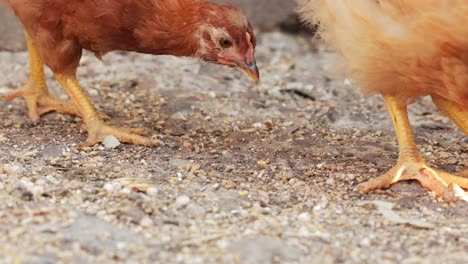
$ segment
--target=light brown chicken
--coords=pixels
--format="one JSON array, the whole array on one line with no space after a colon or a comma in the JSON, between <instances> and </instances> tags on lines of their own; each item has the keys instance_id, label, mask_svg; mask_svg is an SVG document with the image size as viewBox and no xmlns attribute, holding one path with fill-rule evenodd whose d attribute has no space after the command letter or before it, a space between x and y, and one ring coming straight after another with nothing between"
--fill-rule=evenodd
<instances>
[{"instance_id":1,"label":"light brown chicken","mask_svg":"<svg viewBox=\"0 0 468 264\"><path fill-rule=\"evenodd\" d=\"M298 0L302 17L311 24L319 24L322 37L347 59L350 74L365 92L382 94L395 128L400 150L397 165L385 174L360 185L360 189L364 192L387 187L398 181L416 179L426 188L448 201L462 197L466 200L466 195L458 186L468 189L468 179L430 168L425 162L417 149L408 120L407 105L423 96L430 95L434 103L441 112L447 116L468 136L468 1L464 0Z\"/></svg>"}]
</instances>

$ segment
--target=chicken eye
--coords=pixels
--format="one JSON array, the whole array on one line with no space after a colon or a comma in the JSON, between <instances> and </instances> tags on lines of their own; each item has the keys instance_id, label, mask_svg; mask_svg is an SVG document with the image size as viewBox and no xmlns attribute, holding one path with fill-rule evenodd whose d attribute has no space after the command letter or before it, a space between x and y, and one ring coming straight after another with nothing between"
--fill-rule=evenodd
<instances>
[{"instance_id":1,"label":"chicken eye","mask_svg":"<svg viewBox=\"0 0 468 264\"><path fill-rule=\"evenodd\" d=\"M219 41L219 43L221 47L226 49L227 48L233 47L231 46L233 45L232 41L226 38L221 38Z\"/></svg>"}]
</instances>

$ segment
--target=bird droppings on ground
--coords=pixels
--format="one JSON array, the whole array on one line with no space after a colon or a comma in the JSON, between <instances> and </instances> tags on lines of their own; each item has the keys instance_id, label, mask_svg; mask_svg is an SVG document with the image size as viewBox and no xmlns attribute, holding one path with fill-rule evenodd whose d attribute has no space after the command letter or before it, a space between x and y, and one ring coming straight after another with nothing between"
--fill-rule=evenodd
<instances>
[{"instance_id":1,"label":"bird droppings on ground","mask_svg":"<svg viewBox=\"0 0 468 264\"><path fill-rule=\"evenodd\" d=\"M442 203L415 182L403 182L373 194L363 195L356 191L357 184L386 171L396 163L397 143L382 100L377 96L364 97L338 69L334 54L321 44L304 37L272 32L260 35L257 55L262 74L262 83L255 87L241 72L193 60L122 53L108 54L101 63L87 53L77 74L93 103L118 126L142 127L165 144L156 148L117 144L80 147L86 136L78 118L53 113L43 117L38 125L31 125L24 100L0 101L0 160L0 255L4 263L94 262L229 263L422 263L428 260L461 263L468 259L468 204L463 202L452 204ZM448 120L435 111L429 100L423 99L410 107L412 122L419 147L430 164L447 171L459 172L468 166L468 141ZM2 52L0 56L0 77L2 89L22 85L27 79L27 54ZM388 219L372 201L390 202L393 213L404 219L426 224L432 228L422 228ZM66 98L48 74L49 87L54 93Z\"/></svg>"}]
</instances>

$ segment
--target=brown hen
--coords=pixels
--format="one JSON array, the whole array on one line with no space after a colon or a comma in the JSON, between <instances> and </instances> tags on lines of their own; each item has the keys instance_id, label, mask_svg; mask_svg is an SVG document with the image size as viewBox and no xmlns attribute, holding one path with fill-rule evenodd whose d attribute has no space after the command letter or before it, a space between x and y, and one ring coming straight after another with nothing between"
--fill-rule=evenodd
<instances>
[{"instance_id":1,"label":"brown hen","mask_svg":"<svg viewBox=\"0 0 468 264\"><path fill-rule=\"evenodd\" d=\"M153 54L195 57L207 61L240 68L246 72L256 81L260 78L254 55L256 40L249 22L241 11L230 5L221 5L198 0L108 0L104 1L90 0L0 0L7 4L19 18L24 26L30 59L30 77L26 86L6 96L10 100L17 97L24 97L27 102L30 116L35 123L43 113L55 111L81 116L88 132L87 145L93 145L102 141L107 135L112 135L124 142L149 146L154 145L155 142L138 134L142 129L115 128L103 122L78 83L76 76L76 71L84 49L91 51L99 58L109 52L116 50ZM47 66L53 71L55 78L71 98L72 102L58 100L48 94L43 71L43 65Z\"/></svg>"},{"instance_id":2,"label":"brown hen","mask_svg":"<svg viewBox=\"0 0 468 264\"><path fill-rule=\"evenodd\" d=\"M389 111L395 128L400 150L397 165L385 174L360 185L360 189L364 192L387 187L398 181L416 179L426 188L448 201L467 196L458 186L468 189L468 179L430 168L423 159L417 148L411 130L406 106L423 96L430 95L437 108L452 120L468 136L468 26L468 1L463 0L299 0L301 16L312 24L319 24L321 28L321 36L346 58L350 73L365 92L379 93L383 95L385 103Z\"/></svg>"}]
</instances>

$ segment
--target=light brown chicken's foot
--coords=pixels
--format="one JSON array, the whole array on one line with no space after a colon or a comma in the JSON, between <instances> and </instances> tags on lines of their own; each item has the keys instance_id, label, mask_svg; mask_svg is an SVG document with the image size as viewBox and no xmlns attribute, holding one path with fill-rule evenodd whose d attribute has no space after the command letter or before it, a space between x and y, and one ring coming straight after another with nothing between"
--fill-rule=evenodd
<instances>
[{"instance_id":1,"label":"light brown chicken's foot","mask_svg":"<svg viewBox=\"0 0 468 264\"><path fill-rule=\"evenodd\" d=\"M86 141L86 145L91 146L95 145L103 141L107 136L112 135L116 137L120 141L133 144L139 145L150 146L159 145L162 143L142 136L148 134L147 130L143 128L132 128L114 127L109 125L105 123L101 120L94 121L88 122L87 127L88 137Z\"/></svg>"},{"instance_id":2,"label":"light brown chicken's foot","mask_svg":"<svg viewBox=\"0 0 468 264\"><path fill-rule=\"evenodd\" d=\"M438 197L442 197L445 201L449 202L461 199L468 201L468 196L460 187L468 189L468 178L464 178L430 168L423 162L402 162L384 174L359 185L360 192L367 193L376 189L384 189L397 182L409 180L416 180L420 182L423 187L434 192Z\"/></svg>"},{"instance_id":3,"label":"light brown chicken's foot","mask_svg":"<svg viewBox=\"0 0 468 264\"><path fill-rule=\"evenodd\" d=\"M28 49L30 74L27 84L23 87L4 96L5 100L12 100L18 97L22 97L26 100L29 111L29 115L33 122L37 124L41 115L53 111L81 116L78 110L71 102L57 99L49 95L45 79L43 64L39 54L33 43L26 32L25 37Z\"/></svg>"},{"instance_id":4,"label":"light brown chicken's foot","mask_svg":"<svg viewBox=\"0 0 468 264\"><path fill-rule=\"evenodd\" d=\"M119 127L118 128L118 129L124 132L132 134L136 134L142 136L146 136L150 133L149 132L146 128L138 128L140 127L135 128ZM83 124L82 129L84 130L88 130L85 124ZM98 114L102 119L102 113L98 113ZM101 119L100 120L101 122ZM104 123L105 125L105 122Z\"/></svg>"},{"instance_id":5,"label":"light brown chicken's foot","mask_svg":"<svg viewBox=\"0 0 468 264\"><path fill-rule=\"evenodd\" d=\"M119 141L138 145L151 146L159 145L162 143L158 140L155 140L141 136L140 134L144 134L146 130L139 128L117 128L109 125L100 119L96 111L88 99L77 81L75 76L56 74L56 79L66 91L79 110L85 124L88 134L88 138L85 143L90 146L92 146L103 141L107 136L112 135L116 137Z\"/></svg>"},{"instance_id":6,"label":"light brown chicken's foot","mask_svg":"<svg viewBox=\"0 0 468 264\"><path fill-rule=\"evenodd\" d=\"M434 170L427 166L417 149L411 130L407 112L406 105L400 103L396 98L389 96L384 97L386 105L388 109L394 125L399 145L399 159L397 165L386 173L378 177L361 184L358 187L364 194L376 189L388 188L390 185L403 180L417 180L427 189L435 192L437 196L442 197L445 201L449 202L460 199L468 201L468 197L460 187L468 189L468 178L459 177L445 172Z\"/></svg>"},{"instance_id":7,"label":"light brown chicken's foot","mask_svg":"<svg viewBox=\"0 0 468 264\"><path fill-rule=\"evenodd\" d=\"M78 110L75 106L71 101L61 100L53 97L48 94L47 89L40 88L36 88L36 84L32 81L28 81L28 83L22 88L16 90L4 96L4 99L9 101L19 97L23 97L26 101L29 113L29 116L34 123L38 123L42 115L53 111L61 113L72 114L70 115L81 116Z\"/></svg>"}]
</instances>

